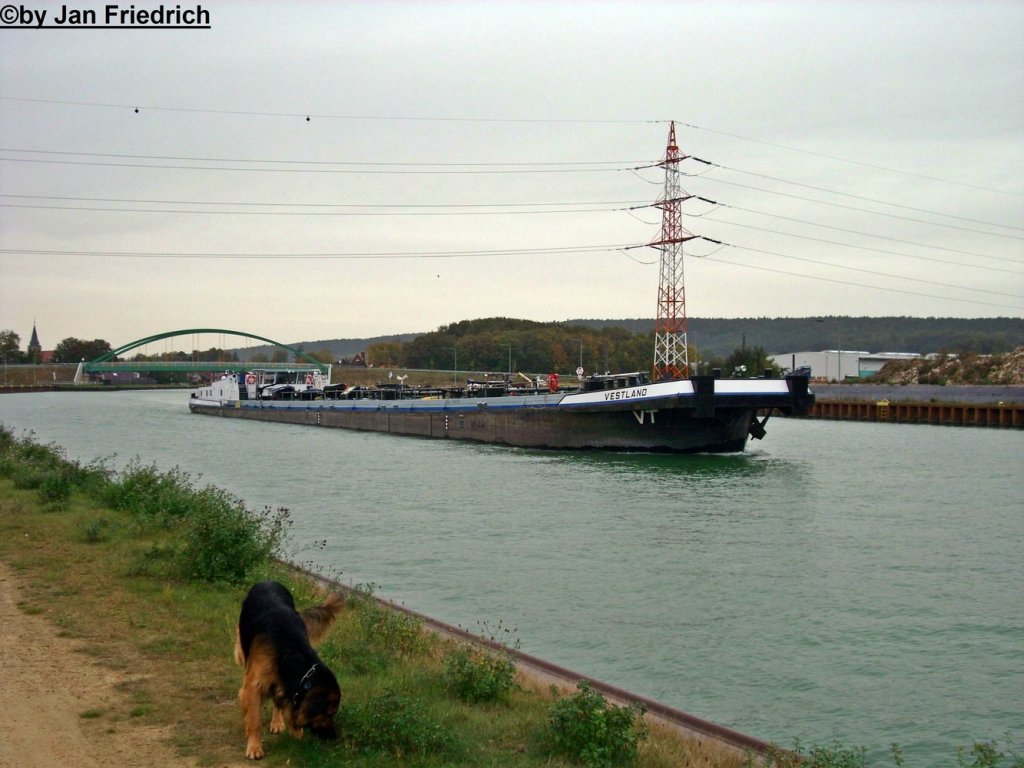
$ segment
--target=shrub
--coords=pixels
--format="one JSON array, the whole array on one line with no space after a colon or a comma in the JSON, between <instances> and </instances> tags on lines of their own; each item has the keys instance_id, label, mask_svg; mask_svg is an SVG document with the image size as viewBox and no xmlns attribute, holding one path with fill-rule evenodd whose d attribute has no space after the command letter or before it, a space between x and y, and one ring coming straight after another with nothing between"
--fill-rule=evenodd
<instances>
[{"instance_id":1,"label":"shrub","mask_svg":"<svg viewBox=\"0 0 1024 768\"><path fill-rule=\"evenodd\" d=\"M420 618L381 605L372 595L373 588L371 584L354 593L349 599L349 605L358 612L358 622L365 639L375 648L389 652L395 655L408 657L422 652L430 646L430 639L424 631Z\"/></svg>"},{"instance_id":2,"label":"shrub","mask_svg":"<svg viewBox=\"0 0 1024 768\"><path fill-rule=\"evenodd\" d=\"M515 663L508 653L476 645L460 645L449 651L445 658L444 684L447 690L462 700L475 703L484 702L505 701L514 685L516 668Z\"/></svg>"},{"instance_id":3,"label":"shrub","mask_svg":"<svg viewBox=\"0 0 1024 768\"><path fill-rule=\"evenodd\" d=\"M389 689L382 694L366 701L350 705L343 705L341 711L341 729L353 748L363 752L376 751L386 751L399 755L408 754L421 755L442 752L451 745L445 728L428 715L423 705L405 694Z\"/></svg>"},{"instance_id":4,"label":"shrub","mask_svg":"<svg viewBox=\"0 0 1024 768\"><path fill-rule=\"evenodd\" d=\"M44 472L39 468L30 464L24 464L16 462L12 462L10 469L9 474L16 488L22 490L32 490L37 489L41 486L44 476Z\"/></svg>"},{"instance_id":5,"label":"shrub","mask_svg":"<svg viewBox=\"0 0 1024 768\"><path fill-rule=\"evenodd\" d=\"M87 543L99 543L109 540L110 534L110 521L104 518L100 518L80 524L83 541Z\"/></svg>"},{"instance_id":6,"label":"shrub","mask_svg":"<svg viewBox=\"0 0 1024 768\"><path fill-rule=\"evenodd\" d=\"M805 750L798 739L791 750L784 750L774 745L770 747L763 764L767 768L867 768L865 748L861 747L846 747L837 741L827 746L815 745ZM901 764L902 754L895 745L892 754L897 766Z\"/></svg>"},{"instance_id":7,"label":"shrub","mask_svg":"<svg viewBox=\"0 0 1024 768\"><path fill-rule=\"evenodd\" d=\"M188 474L177 468L162 473L153 465L144 465L137 459L132 459L117 479L109 483L104 494L106 502L115 508L128 511L137 516L146 525L169 527L177 520L187 516L193 509L195 493Z\"/></svg>"},{"instance_id":8,"label":"shrub","mask_svg":"<svg viewBox=\"0 0 1024 768\"><path fill-rule=\"evenodd\" d=\"M551 708L549 716L550 737L555 750L591 768L606 768L631 764L635 761L639 742L646 734L646 727L642 718L645 710L640 704L624 707L610 704L586 682L578 682L576 693L571 696L557 699Z\"/></svg>"},{"instance_id":9,"label":"shrub","mask_svg":"<svg viewBox=\"0 0 1024 768\"><path fill-rule=\"evenodd\" d=\"M1024 768L1024 756L1017 754L1013 749L1013 741L1008 733L1006 740L1010 746L1008 754L1000 751L997 741L983 742L974 741L969 754L973 758L970 762L966 762L967 754L965 748L957 747L957 768L996 768L1003 765L1003 759L1009 759L1009 765L1013 768Z\"/></svg>"},{"instance_id":10,"label":"shrub","mask_svg":"<svg viewBox=\"0 0 1024 768\"><path fill-rule=\"evenodd\" d=\"M48 507L52 509L66 509L70 500L72 488L71 481L67 474L59 470L54 470L41 475L38 487L38 493L41 501Z\"/></svg>"},{"instance_id":11,"label":"shrub","mask_svg":"<svg viewBox=\"0 0 1024 768\"><path fill-rule=\"evenodd\" d=\"M260 514L249 511L238 497L215 487L194 488L188 474L177 468L161 473L154 465L144 465L137 459L130 462L117 478L108 480L103 489L104 500L116 509L129 511L142 526L176 531L178 543L172 559L175 571L182 577L207 582L243 583L282 552L290 520L287 508L272 510L266 506ZM152 571L143 563L139 569Z\"/></svg>"},{"instance_id":12,"label":"shrub","mask_svg":"<svg viewBox=\"0 0 1024 768\"><path fill-rule=\"evenodd\" d=\"M40 501L51 509L62 509L67 507L72 492L76 487L91 492L108 482L110 474L100 459L84 467L77 462L67 460L62 449L57 446L44 446L37 443L31 434L16 439L8 428L0 426L0 476L9 477L17 488L22 490L31 489L38 490Z\"/></svg>"},{"instance_id":13,"label":"shrub","mask_svg":"<svg viewBox=\"0 0 1024 768\"><path fill-rule=\"evenodd\" d=\"M251 513L239 499L224 491L211 486L194 493L189 514L181 521L182 533L182 546L178 553L177 561L182 574L188 578L209 582L225 582L239 584L246 582L250 574L263 568L274 558L284 541L286 527L289 522L287 509L281 508L275 513L265 507L262 514Z\"/></svg>"}]
</instances>

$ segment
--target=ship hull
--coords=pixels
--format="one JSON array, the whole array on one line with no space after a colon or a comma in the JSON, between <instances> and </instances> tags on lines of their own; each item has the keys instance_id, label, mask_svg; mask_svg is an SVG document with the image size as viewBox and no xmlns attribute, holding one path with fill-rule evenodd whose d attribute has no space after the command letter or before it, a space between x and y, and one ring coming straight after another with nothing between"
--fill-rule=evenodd
<instances>
[{"instance_id":1,"label":"ship hull","mask_svg":"<svg viewBox=\"0 0 1024 768\"><path fill-rule=\"evenodd\" d=\"M349 407L321 402L301 403L240 403L236 405L192 402L192 412L224 417L445 439L455 439L530 448L581 450L591 449L662 452L738 452L744 449L755 412L753 408L733 408L719 412L713 418L697 418L683 410L587 412L561 412L549 409L496 407L471 410L442 410L421 412L385 407L370 409Z\"/></svg>"},{"instance_id":2,"label":"ship hull","mask_svg":"<svg viewBox=\"0 0 1024 768\"><path fill-rule=\"evenodd\" d=\"M528 448L665 452L741 452L750 436L764 436L764 420L758 421L758 414L772 412L801 413L814 402L806 387L806 381L784 381L720 382L709 378L579 394L559 394L474 398L369 400L257 400L192 397L189 408L196 414L444 439L455 439Z\"/></svg>"}]
</instances>

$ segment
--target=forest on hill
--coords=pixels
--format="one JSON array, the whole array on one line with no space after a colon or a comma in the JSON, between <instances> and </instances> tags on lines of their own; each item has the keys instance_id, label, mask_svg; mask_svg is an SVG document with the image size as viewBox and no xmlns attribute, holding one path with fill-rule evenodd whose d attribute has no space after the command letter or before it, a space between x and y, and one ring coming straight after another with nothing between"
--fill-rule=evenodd
<instances>
[{"instance_id":1,"label":"forest on hill","mask_svg":"<svg viewBox=\"0 0 1024 768\"><path fill-rule=\"evenodd\" d=\"M458 368L505 370L509 365L510 344L513 370L574 370L579 361L581 343L586 370L649 369L653 351L653 319L579 319L545 323L507 318L490 318L457 322L427 333L297 342L292 346L337 361L371 349L370 363L452 368L458 355ZM1024 318L947 318L826 316L798 318L688 318L688 341L695 359L720 362L738 350L759 349L770 355L798 351L833 349L913 353L965 352L986 355L1007 352L1024 344ZM249 347L246 353L273 353L272 348Z\"/></svg>"},{"instance_id":2,"label":"forest on hill","mask_svg":"<svg viewBox=\"0 0 1024 768\"><path fill-rule=\"evenodd\" d=\"M708 356L724 356L743 346L761 346L771 355L797 351L835 349L858 350L872 352L908 352L926 355L930 353L968 351L978 354L993 354L1007 352L1024 344L1024 318L926 318L899 316L876 317L825 316L796 318L688 318L688 343ZM611 325L639 333L651 332L654 320L641 318L622 320L579 319L566 321L566 324L600 328Z\"/></svg>"}]
</instances>

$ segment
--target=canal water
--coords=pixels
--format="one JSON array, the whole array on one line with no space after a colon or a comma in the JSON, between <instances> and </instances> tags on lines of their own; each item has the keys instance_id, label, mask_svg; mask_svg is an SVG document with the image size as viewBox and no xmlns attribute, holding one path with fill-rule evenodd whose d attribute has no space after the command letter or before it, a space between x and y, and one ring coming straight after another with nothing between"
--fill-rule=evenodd
<instances>
[{"instance_id":1,"label":"canal water","mask_svg":"<svg viewBox=\"0 0 1024 768\"><path fill-rule=\"evenodd\" d=\"M1024 435L1020 431L771 419L766 440L751 443L745 455L684 457L535 451L190 415L182 392L146 391L0 395L0 422L18 434L28 431L83 461L104 457L117 468L136 456L163 469L177 468L240 495L251 508L287 506L294 520L292 557L349 583L375 583L382 596L466 629L513 627L522 650L768 741L865 746L873 764L890 766L889 743L898 741L911 768L955 764L956 747L1024 732Z\"/></svg>"}]
</instances>

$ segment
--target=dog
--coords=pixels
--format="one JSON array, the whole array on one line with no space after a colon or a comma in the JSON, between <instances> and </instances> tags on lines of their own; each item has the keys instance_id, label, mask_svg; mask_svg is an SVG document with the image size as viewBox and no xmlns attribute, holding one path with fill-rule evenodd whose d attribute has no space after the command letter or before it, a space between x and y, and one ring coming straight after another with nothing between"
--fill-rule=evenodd
<instances>
[{"instance_id":1,"label":"dog","mask_svg":"<svg viewBox=\"0 0 1024 768\"><path fill-rule=\"evenodd\" d=\"M234 656L236 663L244 667L243 682L238 695L243 715L246 740L246 757L255 761L263 757L261 713L263 701L269 698L273 703L273 714L270 725L270 733L282 733L286 728L297 738L301 738L306 728L323 740L337 739L334 716L339 707L341 696L337 679L313 648L323 637L344 605L344 596L331 594L324 603L297 612L291 592L277 581L264 581L253 586L243 602L237 628Z\"/></svg>"}]
</instances>

